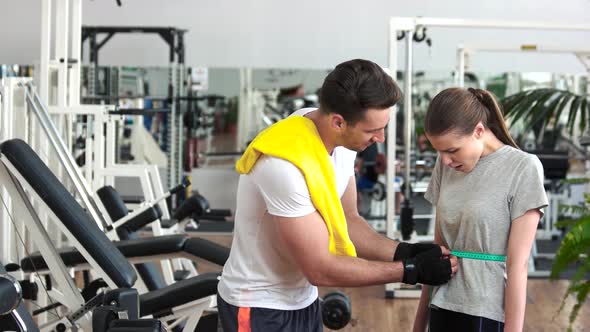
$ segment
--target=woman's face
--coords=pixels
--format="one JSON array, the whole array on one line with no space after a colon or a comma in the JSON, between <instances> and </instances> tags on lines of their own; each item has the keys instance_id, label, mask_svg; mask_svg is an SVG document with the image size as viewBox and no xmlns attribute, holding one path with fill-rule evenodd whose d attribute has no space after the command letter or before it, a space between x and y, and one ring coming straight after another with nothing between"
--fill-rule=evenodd
<instances>
[{"instance_id":1,"label":"woman's face","mask_svg":"<svg viewBox=\"0 0 590 332\"><path fill-rule=\"evenodd\" d=\"M443 164L458 171L466 173L470 172L475 166L482 155L484 149L483 138L484 129L482 125L478 124L471 135L465 135L456 130L452 130L441 135L433 136L427 134L427 137L434 149L438 151L440 157Z\"/></svg>"}]
</instances>

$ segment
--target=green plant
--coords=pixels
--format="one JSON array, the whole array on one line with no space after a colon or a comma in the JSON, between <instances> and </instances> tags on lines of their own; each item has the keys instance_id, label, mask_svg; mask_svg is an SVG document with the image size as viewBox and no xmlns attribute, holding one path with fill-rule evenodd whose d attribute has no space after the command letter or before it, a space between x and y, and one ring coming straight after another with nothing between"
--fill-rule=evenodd
<instances>
[{"instance_id":1,"label":"green plant","mask_svg":"<svg viewBox=\"0 0 590 332\"><path fill-rule=\"evenodd\" d=\"M576 216L574 219L560 221L556 226L569 229L562 241L560 246L557 251L555 260L553 264L550 278L553 280L557 279L565 270L573 265L577 265L577 270L570 281L566 292L563 298L558 313L563 310L567 298L571 295L575 296L576 302L571 311L569 317L568 331L572 331L572 325L576 318L590 291L590 281L588 277L590 269L590 194L584 194L585 203L578 205L561 205L560 210ZM566 183L587 183L590 179L571 179Z\"/></svg>"},{"instance_id":2,"label":"green plant","mask_svg":"<svg viewBox=\"0 0 590 332\"><path fill-rule=\"evenodd\" d=\"M588 102L590 96L586 94L578 95L568 91L548 88L540 88L521 92L501 99L506 118L515 123L521 119L524 126L523 132L527 132L531 129L535 131L536 136L538 136L540 129L546 127L559 119L564 110L569 108L566 126L570 135L574 133L574 127L579 117L579 126L580 132L584 132L590 121L590 106Z\"/></svg>"}]
</instances>

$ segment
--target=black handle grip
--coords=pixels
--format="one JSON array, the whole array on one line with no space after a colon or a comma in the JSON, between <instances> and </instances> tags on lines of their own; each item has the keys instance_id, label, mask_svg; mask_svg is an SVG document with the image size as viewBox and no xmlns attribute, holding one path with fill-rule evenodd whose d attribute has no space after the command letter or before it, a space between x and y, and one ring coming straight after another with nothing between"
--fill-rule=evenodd
<instances>
[{"instance_id":1,"label":"black handle grip","mask_svg":"<svg viewBox=\"0 0 590 332\"><path fill-rule=\"evenodd\" d=\"M170 189L170 194L173 195L187 188L192 183L188 180L184 180L183 183L180 184Z\"/></svg>"}]
</instances>

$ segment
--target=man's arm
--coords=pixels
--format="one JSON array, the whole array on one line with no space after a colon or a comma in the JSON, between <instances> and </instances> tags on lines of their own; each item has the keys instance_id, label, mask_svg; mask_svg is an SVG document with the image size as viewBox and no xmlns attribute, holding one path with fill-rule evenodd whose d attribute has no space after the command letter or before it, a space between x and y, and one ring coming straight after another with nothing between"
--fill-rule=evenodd
<instances>
[{"instance_id":1,"label":"man's arm","mask_svg":"<svg viewBox=\"0 0 590 332\"><path fill-rule=\"evenodd\" d=\"M395 241L377 233L368 223L363 217L359 215L357 205L357 191L354 176L351 176L349 182L341 200L345 216L347 221L348 233L357 251L358 256L369 260L386 261L392 261L394 256L395 251L399 242Z\"/></svg>"},{"instance_id":2,"label":"man's arm","mask_svg":"<svg viewBox=\"0 0 590 332\"><path fill-rule=\"evenodd\" d=\"M292 257L310 282L317 286L355 287L405 281L439 284L447 282L456 267L456 261L443 260L441 255L449 255L451 252L437 249L420 254L414 259L402 262L388 262L370 261L360 258L334 255L329 252L329 235L323 219L319 213L316 211L306 216L294 218L273 216L273 222L277 225L278 235Z\"/></svg>"},{"instance_id":3,"label":"man's arm","mask_svg":"<svg viewBox=\"0 0 590 332\"><path fill-rule=\"evenodd\" d=\"M297 218L290 218L273 216L274 221L278 226L279 234L292 256L307 278L315 286L329 286L350 287L383 284L402 280L404 271L402 262L393 262L390 257L390 262L381 262L369 261L359 258L334 255L329 252L329 235L323 219L319 213L316 211L308 215Z\"/></svg>"}]
</instances>

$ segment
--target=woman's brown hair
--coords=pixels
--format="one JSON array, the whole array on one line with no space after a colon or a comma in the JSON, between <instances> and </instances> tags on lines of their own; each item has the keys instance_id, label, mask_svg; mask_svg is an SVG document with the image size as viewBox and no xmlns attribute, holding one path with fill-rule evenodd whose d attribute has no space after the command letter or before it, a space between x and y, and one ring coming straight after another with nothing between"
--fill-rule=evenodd
<instances>
[{"instance_id":1,"label":"woman's brown hair","mask_svg":"<svg viewBox=\"0 0 590 332\"><path fill-rule=\"evenodd\" d=\"M518 147L508 131L501 108L493 94L486 90L470 88L466 89L460 88L448 88L436 95L430 104L425 119L425 131L428 135L437 136L444 134L452 130L458 130L460 134L468 135L472 133L476 125L481 121L485 128L489 128L496 137L505 144L518 148Z\"/></svg>"}]
</instances>

